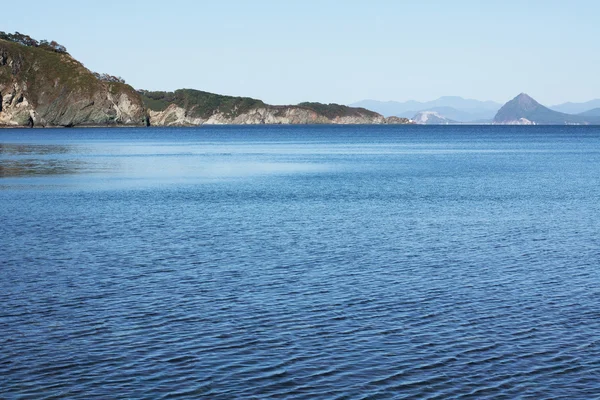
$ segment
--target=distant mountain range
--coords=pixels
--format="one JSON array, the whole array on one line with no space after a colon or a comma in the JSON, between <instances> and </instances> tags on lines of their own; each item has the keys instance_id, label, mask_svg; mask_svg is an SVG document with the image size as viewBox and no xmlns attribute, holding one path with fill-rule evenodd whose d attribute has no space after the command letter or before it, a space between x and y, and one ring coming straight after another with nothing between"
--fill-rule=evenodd
<instances>
[{"instance_id":1,"label":"distant mountain range","mask_svg":"<svg viewBox=\"0 0 600 400\"><path fill-rule=\"evenodd\" d=\"M482 101L470 99L466 99L456 96L447 96L428 102L409 101L405 102L366 100L351 104L352 107L362 107L379 113L385 116L395 116L407 118L412 118L417 114L423 112L434 112L440 115L444 118L459 122L490 121L494 118L495 114L502 105L492 101Z\"/></svg>"},{"instance_id":2,"label":"distant mountain range","mask_svg":"<svg viewBox=\"0 0 600 400\"><path fill-rule=\"evenodd\" d=\"M600 116L579 114L577 115L564 113L556 111L542 105L526 94L522 93L504 105L498 112L494 119L495 124L539 125L600 125Z\"/></svg>"},{"instance_id":3,"label":"distant mountain range","mask_svg":"<svg viewBox=\"0 0 600 400\"><path fill-rule=\"evenodd\" d=\"M579 114L577 115L586 116L595 116L600 117L600 108L595 108Z\"/></svg>"},{"instance_id":4,"label":"distant mountain range","mask_svg":"<svg viewBox=\"0 0 600 400\"><path fill-rule=\"evenodd\" d=\"M555 111L570 114L579 114L587 112L594 109L600 108L600 99L596 99L587 102L581 103L575 103L569 102L558 105L548 107Z\"/></svg>"},{"instance_id":5,"label":"distant mountain range","mask_svg":"<svg viewBox=\"0 0 600 400\"><path fill-rule=\"evenodd\" d=\"M449 124L470 123L475 124L484 123L498 123L495 116L503 106L499 103L491 101L482 101L453 96L446 96L433 101L425 102L409 101L405 102L366 100L351 104L354 107L362 107L379 113L385 116L395 116L413 119L417 124ZM542 111L539 107L534 117L542 123L596 123L594 117L600 117L600 99L580 103L574 103L570 102L549 107L540 106L548 111ZM566 117L548 113L549 111L572 116ZM544 113L545 117L540 118L540 113ZM521 99L526 103L525 99Z\"/></svg>"}]
</instances>

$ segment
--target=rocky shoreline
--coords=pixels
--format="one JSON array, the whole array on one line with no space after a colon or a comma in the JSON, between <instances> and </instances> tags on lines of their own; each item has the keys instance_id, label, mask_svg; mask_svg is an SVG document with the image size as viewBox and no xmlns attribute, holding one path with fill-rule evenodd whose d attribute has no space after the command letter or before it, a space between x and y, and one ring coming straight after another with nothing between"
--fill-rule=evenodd
<instances>
[{"instance_id":1,"label":"rocky shoreline","mask_svg":"<svg viewBox=\"0 0 600 400\"><path fill-rule=\"evenodd\" d=\"M92 72L68 54L63 46L42 46L34 39L21 35L18 40L0 39L0 128L43 127L93 127L239 125L267 125L344 124L362 125L381 124L411 124L410 119L394 117L386 118L379 114L362 108L349 107L335 104L303 103L297 105L279 106L269 105L257 99L219 95L190 89L178 90L174 92L152 92L134 89L120 78Z\"/></svg>"}]
</instances>

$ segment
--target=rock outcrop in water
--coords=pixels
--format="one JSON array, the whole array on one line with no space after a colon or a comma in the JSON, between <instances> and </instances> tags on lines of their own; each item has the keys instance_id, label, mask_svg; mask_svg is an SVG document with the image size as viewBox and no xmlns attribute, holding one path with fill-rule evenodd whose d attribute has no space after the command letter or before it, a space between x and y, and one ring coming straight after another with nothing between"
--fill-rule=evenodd
<instances>
[{"instance_id":1,"label":"rock outcrop in water","mask_svg":"<svg viewBox=\"0 0 600 400\"><path fill-rule=\"evenodd\" d=\"M66 52L66 48L53 42L39 42L25 35L0 33L0 126L8 127L93 126L141 126L145 125L166 126L196 126L206 124L406 124L412 122L405 118L385 118L380 114L361 108L355 108L335 104L303 103L298 105L280 106L269 105L259 100L242 97L225 96L189 89L166 92L137 91L119 79L91 72Z\"/></svg>"},{"instance_id":2,"label":"rock outcrop in water","mask_svg":"<svg viewBox=\"0 0 600 400\"><path fill-rule=\"evenodd\" d=\"M121 82L108 82L100 79L66 52L58 52L42 47L28 46L6 40L0 40L0 126L43 126L122 125L146 125L146 112L140 97L132 87Z\"/></svg>"},{"instance_id":3,"label":"rock outcrop in water","mask_svg":"<svg viewBox=\"0 0 600 400\"><path fill-rule=\"evenodd\" d=\"M436 112L432 111L425 111L417 113L413 118L413 122L414 120L416 124L427 125L440 125L457 124L457 122L449 119L443 116Z\"/></svg>"}]
</instances>

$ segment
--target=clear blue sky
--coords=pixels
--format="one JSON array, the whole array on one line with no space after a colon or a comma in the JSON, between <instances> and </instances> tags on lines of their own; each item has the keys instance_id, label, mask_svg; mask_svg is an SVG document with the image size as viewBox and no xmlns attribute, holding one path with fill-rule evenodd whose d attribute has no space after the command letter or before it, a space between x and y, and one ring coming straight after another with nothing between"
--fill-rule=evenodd
<instances>
[{"instance_id":1,"label":"clear blue sky","mask_svg":"<svg viewBox=\"0 0 600 400\"><path fill-rule=\"evenodd\" d=\"M569 101L584 101L600 97L600 2L596 0L412 0L303 0L212 0L137 1L133 0L31 0L26 2L10 1L2 5L2 31L26 33L38 39L53 39L66 46L70 53L92 70L121 76L135 87L156 90L191 88L226 94L256 97L271 103L288 104L309 101L348 103L364 99L391 100L430 100L447 94L503 102L524 91L548 105Z\"/></svg>"}]
</instances>

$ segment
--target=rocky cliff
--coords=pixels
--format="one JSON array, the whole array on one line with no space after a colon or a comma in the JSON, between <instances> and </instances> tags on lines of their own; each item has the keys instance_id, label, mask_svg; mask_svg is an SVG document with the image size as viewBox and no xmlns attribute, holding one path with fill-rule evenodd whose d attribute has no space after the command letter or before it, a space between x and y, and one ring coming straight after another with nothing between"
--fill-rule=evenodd
<instances>
[{"instance_id":1,"label":"rocky cliff","mask_svg":"<svg viewBox=\"0 0 600 400\"><path fill-rule=\"evenodd\" d=\"M173 92L160 92L140 91L143 100L148 112L150 124L156 126L187 126L227 124L241 125L248 124L408 124L410 120L403 118L385 118L379 114L362 108L355 108L334 104L308 103L302 103L298 105L284 106L269 105L257 99L241 97L225 96L189 89L183 89Z\"/></svg>"},{"instance_id":2,"label":"rocky cliff","mask_svg":"<svg viewBox=\"0 0 600 400\"><path fill-rule=\"evenodd\" d=\"M260 100L244 97L224 96L191 89L183 89L171 92L136 91L119 78L93 73L68 54L65 47L55 42L38 41L20 33L9 34L0 31L0 127L103 126L145 125L164 126L196 126L207 124L407 124L411 120L395 117L385 118L381 115L363 108L357 108L334 104L308 103L286 106L267 105Z\"/></svg>"},{"instance_id":3,"label":"rocky cliff","mask_svg":"<svg viewBox=\"0 0 600 400\"><path fill-rule=\"evenodd\" d=\"M38 47L27 46L0 39L0 126L72 126L95 125L144 125L146 121L146 113L140 97L132 87L123 83L103 81L67 53L61 53Z\"/></svg>"}]
</instances>

